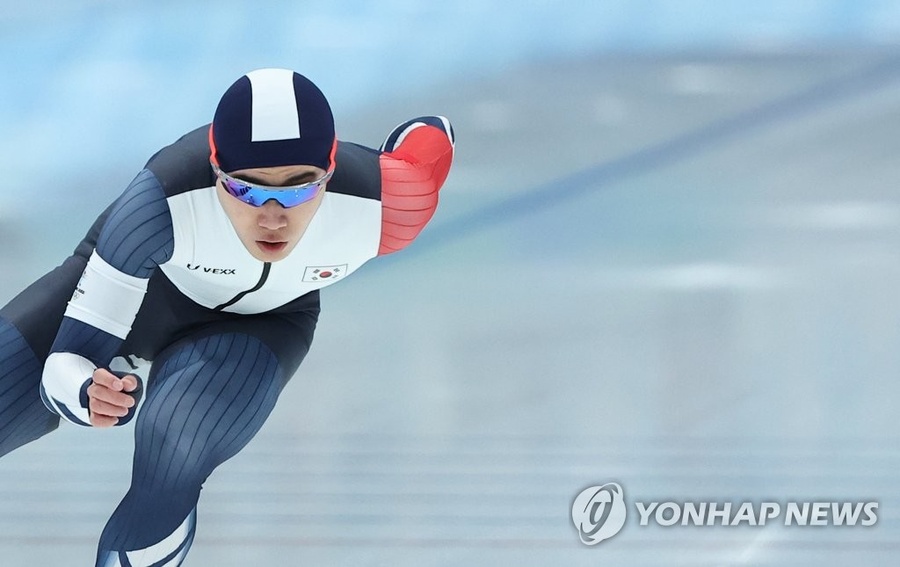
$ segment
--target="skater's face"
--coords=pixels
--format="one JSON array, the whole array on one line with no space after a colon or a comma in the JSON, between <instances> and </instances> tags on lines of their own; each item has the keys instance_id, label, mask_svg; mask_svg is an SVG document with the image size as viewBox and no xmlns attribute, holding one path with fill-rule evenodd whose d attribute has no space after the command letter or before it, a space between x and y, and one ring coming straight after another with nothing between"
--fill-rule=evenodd
<instances>
[{"instance_id":1,"label":"skater's face","mask_svg":"<svg viewBox=\"0 0 900 567\"><path fill-rule=\"evenodd\" d=\"M318 189L313 197L298 205L286 208L274 200L269 200L259 207L244 202L227 191L221 178L217 180L217 195L240 240L253 257L264 262L275 262L286 258L301 239L318 209L325 194L324 184ZM250 169L228 172L229 177L273 188L298 185L319 180L327 173L322 168L306 165L297 165Z\"/></svg>"}]
</instances>

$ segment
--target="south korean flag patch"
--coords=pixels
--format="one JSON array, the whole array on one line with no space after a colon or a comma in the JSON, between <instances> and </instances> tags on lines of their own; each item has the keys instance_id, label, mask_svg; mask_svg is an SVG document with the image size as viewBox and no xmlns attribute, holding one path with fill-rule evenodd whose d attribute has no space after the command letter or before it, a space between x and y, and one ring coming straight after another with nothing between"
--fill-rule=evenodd
<instances>
[{"instance_id":1,"label":"south korean flag patch","mask_svg":"<svg viewBox=\"0 0 900 567\"><path fill-rule=\"evenodd\" d=\"M348 271L348 264L334 266L310 266L306 267L302 282L319 282L326 281L330 282L342 278Z\"/></svg>"}]
</instances>

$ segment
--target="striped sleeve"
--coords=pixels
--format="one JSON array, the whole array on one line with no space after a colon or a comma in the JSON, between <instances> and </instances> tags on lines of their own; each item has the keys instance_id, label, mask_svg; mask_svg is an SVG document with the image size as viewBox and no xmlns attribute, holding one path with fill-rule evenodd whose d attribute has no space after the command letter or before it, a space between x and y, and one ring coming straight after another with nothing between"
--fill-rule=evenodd
<instances>
[{"instance_id":1,"label":"striped sleeve","mask_svg":"<svg viewBox=\"0 0 900 567\"><path fill-rule=\"evenodd\" d=\"M132 182L114 206L100 234L97 245L97 253L111 265L125 274L141 278L149 278L156 266L170 259L174 246L173 226L165 194L160 183L152 172L145 169Z\"/></svg>"},{"instance_id":2,"label":"striped sleeve","mask_svg":"<svg viewBox=\"0 0 900 567\"><path fill-rule=\"evenodd\" d=\"M429 116L414 119L401 124L390 133L382 146L380 159L382 183L382 232L378 255L385 255L402 249L414 240L433 216L438 203L438 193L448 174L452 161L455 144L453 131L448 119L438 116Z\"/></svg>"},{"instance_id":3,"label":"striped sleeve","mask_svg":"<svg viewBox=\"0 0 900 567\"><path fill-rule=\"evenodd\" d=\"M174 251L174 235L172 219L164 190L154 174L145 168L132 182L111 208L98 237L97 244L66 311L67 323L58 335L52 351L81 352L89 344L94 346L83 353L101 365L107 363L110 346L92 335L93 330L99 330L113 337L124 340L128 333L143 299L148 280L158 265L168 261ZM91 328L79 330L79 322ZM93 337L88 344L86 337Z\"/></svg>"}]
</instances>

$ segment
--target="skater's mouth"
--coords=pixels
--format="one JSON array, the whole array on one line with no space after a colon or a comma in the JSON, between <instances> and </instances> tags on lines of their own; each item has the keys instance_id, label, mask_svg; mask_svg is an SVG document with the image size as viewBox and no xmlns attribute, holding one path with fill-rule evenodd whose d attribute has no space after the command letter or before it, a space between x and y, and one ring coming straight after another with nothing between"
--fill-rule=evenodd
<instances>
[{"instance_id":1,"label":"skater's mouth","mask_svg":"<svg viewBox=\"0 0 900 567\"><path fill-rule=\"evenodd\" d=\"M287 241L267 241L257 240L256 243L263 251L271 253L278 252L282 251L287 245Z\"/></svg>"}]
</instances>

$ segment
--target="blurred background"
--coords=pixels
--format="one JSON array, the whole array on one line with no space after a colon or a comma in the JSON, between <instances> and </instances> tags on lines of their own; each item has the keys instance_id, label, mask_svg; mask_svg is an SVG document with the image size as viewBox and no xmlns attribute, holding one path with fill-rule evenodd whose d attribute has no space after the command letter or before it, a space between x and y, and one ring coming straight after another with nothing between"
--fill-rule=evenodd
<instances>
[{"instance_id":1,"label":"blurred background","mask_svg":"<svg viewBox=\"0 0 900 567\"><path fill-rule=\"evenodd\" d=\"M675 0L384 2L173 1L0 0L0 157L0 299L4 302L68 255L92 222L156 150L210 119L219 96L237 77L254 68L283 65L312 77L332 101L340 137L376 147L395 124L424 113L450 116L458 137L456 157L438 212L424 234L406 251L377 261L322 293L323 311L312 351L257 439L210 477L200 500L198 533L187 565L805 565L886 564L900 552L900 426L897 419L900 358L900 160L900 2L893 0ZM62 424L57 432L0 460L0 564L5 565L91 565L100 531L129 484L131 429L91 432ZM879 501L874 527L640 527L632 502ZM622 484L631 514L622 533L594 548L581 545L570 517L571 502L583 488L612 481Z\"/></svg>"}]
</instances>

